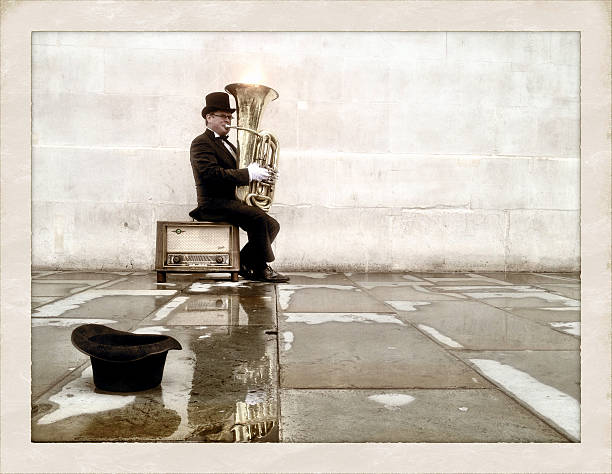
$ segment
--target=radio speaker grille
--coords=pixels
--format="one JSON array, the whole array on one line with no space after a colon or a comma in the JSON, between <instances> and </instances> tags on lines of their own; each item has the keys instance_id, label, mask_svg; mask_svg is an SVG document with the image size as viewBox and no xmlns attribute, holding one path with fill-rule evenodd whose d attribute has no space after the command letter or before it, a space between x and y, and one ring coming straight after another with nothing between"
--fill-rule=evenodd
<instances>
[{"instance_id":1,"label":"radio speaker grille","mask_svg":"<svg viewBox=\"0 0 612 474\"><path fill-rule=\"evenodd\" d=\"M196 226L167 226L167 252L230 252L230 232L231 228L228 226L212 226L208 227Z\"/></svg>"}]
</instances>

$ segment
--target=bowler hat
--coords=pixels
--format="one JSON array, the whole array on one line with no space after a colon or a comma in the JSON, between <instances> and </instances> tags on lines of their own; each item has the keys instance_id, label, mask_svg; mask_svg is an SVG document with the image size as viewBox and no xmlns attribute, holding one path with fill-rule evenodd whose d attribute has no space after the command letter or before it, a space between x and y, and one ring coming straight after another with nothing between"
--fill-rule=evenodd
<instances>
[{"instance_id":1,"label":"bowler hat","mask_svg":"<svg viewBox=\"0 0 612 474\"><path fill-rule=\"evenodd\" d=\"M205 99L206 101L206 106L201 110L202 117L204 117L208 114L219 110L228 112L233 113L236 109L230 107L229 96L226 92L214 92L207 95Z\"/></svg>"}]
</instances>

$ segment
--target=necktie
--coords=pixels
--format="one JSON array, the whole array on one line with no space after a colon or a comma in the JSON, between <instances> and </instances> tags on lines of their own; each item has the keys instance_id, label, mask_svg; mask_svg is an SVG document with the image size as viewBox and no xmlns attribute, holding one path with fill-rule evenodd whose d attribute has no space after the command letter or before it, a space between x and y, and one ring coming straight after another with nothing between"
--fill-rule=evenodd
<instances>
[{"instance_id":1,"label":"necktie","mask_svg":"<svg viewBox=\"0 0 612 474\"><path fill-rule=\"evenodd\" d=\"M223 136L216 137L226 143L224 143L224 144L228 149L235 159L237 158L236 153L236 149L234 145L230 142L227 135Z\"/></svg>"}]
</instances>

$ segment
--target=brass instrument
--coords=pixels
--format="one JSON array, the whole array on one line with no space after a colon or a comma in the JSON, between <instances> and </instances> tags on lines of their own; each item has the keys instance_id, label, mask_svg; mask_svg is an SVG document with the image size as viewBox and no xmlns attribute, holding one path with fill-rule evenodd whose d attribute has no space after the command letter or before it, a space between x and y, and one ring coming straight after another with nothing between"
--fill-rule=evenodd
<instances>
[{"instance_id":1,"label":"brass instrument","mask_svg":"<svg viewBox=\"0 0 612 474\"><path fill-rule=\"evenodd\" d=\"M236 101L237 117L237 126L228 127L237 129L238 168L244 168L253 162L257 162L262 167L269 169L275 175L278 170L278 139L268 131L258 131L259 122L264 108L269 102L279 97L278 93L269 87L262 85L239 83L234 83L226 86L225 91L233 95ZM274 192L274 182L261 182L251 181L249 185L236 187L236 198L249 205L256 206L268 213L271 206Z\"/></svg>"}]
</instances>

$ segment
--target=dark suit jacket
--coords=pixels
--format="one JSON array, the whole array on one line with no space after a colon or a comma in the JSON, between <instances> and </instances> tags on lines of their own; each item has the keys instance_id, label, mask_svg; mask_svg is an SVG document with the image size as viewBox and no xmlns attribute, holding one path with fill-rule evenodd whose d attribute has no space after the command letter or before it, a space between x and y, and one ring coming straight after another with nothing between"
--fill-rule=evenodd
<instances>
[{"instance_id":1,"label":"dark suit jacket","mask_svg":"<svg viewBox=\"0 0 612 474\"><path fill-rule=\"evenodd\" d=\"M196 186L198 207L206 206L213 199L223 199L234 200L236 186L249 185L249 176L247 168L237 169L236 161L220 139L216 139L213 131L208 129L192 141L190 149L190 159Z\"/></svg>"}]
</instances>

